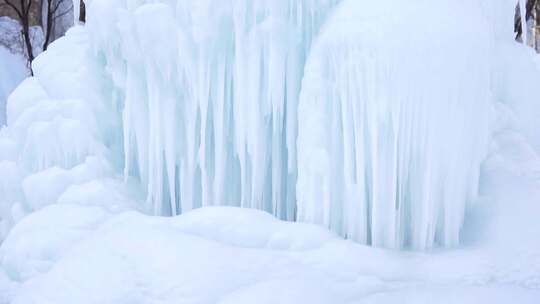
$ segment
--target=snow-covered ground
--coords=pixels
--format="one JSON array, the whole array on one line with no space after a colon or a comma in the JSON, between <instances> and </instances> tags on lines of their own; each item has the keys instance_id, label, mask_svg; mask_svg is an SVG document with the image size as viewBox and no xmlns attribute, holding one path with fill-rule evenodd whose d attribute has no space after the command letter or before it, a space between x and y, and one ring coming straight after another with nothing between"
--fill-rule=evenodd
<instances>
[{"instance_id":1,"label":"snow-covered ground","mask_svg":"<svg viewBox=\"0 0 540 304\"><path fill-rule=\"evenodd\" d=\"M33 62L34 77L26 79L8 99L7 128L0 130L0 303L104 303L538 303L540 299L540 107L536 83L540 80L539 60L533 52L512 41L512 32L513 4L505 0L438 0L388 1L374 4L370 1L294 0L281 2L266 0L121 1L87 0L89 23L72 29ZM419 18L434 8L448 12L444 17ZM403 250L375 248L361 243L393 248L407 247ZM425 20L441 23L424 30ZM295 218L308 223L280 221ZM359 175L367 181L361 189ZM175 217L155 216L181 213Z\"/></svg>"},{"instance_id":2,"label":"snow-covered ground","mask_svg":"<svg viewBox=\"0 0 540 304\"><path fill-rule=\"evenodd\" d=\"M454 250L428 253L394 252L362 246L340 238L315 225L283 222L263 212L229 207L208 207L171 218L152 217L133 212L112 215L102 207L58 204L30 215L15 228L2 247L2 262L9 277L15 279L13 303L282 303L507 303L537 303L540 296L539 249L502 246L495 256L491 250L466 247Z\"/></svg>"}]
</instances>

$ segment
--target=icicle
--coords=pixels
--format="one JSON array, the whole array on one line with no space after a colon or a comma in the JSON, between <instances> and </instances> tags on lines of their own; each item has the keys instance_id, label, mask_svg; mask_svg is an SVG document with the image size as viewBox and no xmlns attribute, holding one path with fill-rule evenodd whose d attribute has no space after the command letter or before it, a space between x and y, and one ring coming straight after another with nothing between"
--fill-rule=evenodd
<instances>
[{"instance_id":1,"label":"icicle","mask_svg":"<svg viewBox=\"0 0 540 304\"><path fill-rule=\"evenodd\" d=\"M466 205L476 192L477 171L485 141L487 70L486 57L493 33L500 33L503 23L486 25L477 4L485 5L485 15L500 16L499 7L489 0L438 0L445 14L419 15L427 2L331 0L192 0L186 1L90 0L88 14L101 16L89 19L87 25L97 54L123 100L125 178L134 176L147 186L147 198L156 214L176 214L203 206L230 205L261 209L287 220L295 219L324 224L343 236L376 246L427 248L437 243L452 245L457 243ZM382 29L377 35L371 31L371 26ZM445 27L459 19L459 26ZM340 2L338 12L334 15L333 9Z\"/></svg>"},{"instance_id":2,"label":"icicle","mask_svg":"<svg viewBox=\"0 0 540 304\"><path fill-rule=\"evenodd\" d=\"M148 3L141 1L119 1L91 0L89 14L107 14L107 24L113 28L106 32L104 24L98 24L90 18L88 24L99 52L104 54L118 88L125 90L124 113L124 138L125 178L134 174L148 185L148 199L157 214L174 214L209 205L237 205L265 210L285 219L293 220L295 213L297 106L303 67L313 39L327 14L338 0L269 1L265 0L187 1Z\"/></svg>"},{"instance_id":3,"label":"icicle","mask_svg":"<svg viewBox=\"0 0 540 304\"><path fill-rule=\"evenodd\" d=\"M422 0L400 4L396 1L369 3L350 0L340 6L317 39L306 66L299 107L297 204L299 220L321 224L346 237L379 247L426 249L438 244L449 247L458 244L466 206L477 192L477 177L486 145L490 90L490 59L484 55L490 53L491 35L487 23L477 17L482 15L475 5L459 6L452 0L442 0L437 3L445 12L445 16L420 16ZM416 31L423 22L434 25L428 30ZM459 18L462 25L448 28L454 18Z\"/></svg>"}]
</instances>

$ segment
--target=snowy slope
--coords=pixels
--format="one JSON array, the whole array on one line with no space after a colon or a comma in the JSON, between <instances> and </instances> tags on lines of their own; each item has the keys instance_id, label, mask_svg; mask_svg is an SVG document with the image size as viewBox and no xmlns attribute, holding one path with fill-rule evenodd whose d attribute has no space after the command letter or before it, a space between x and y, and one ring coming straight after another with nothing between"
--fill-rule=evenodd
<instances>
[{"instance_id":1,"label":"snowy slope","mask_svg":"<svg viewBox=\"0 0 540 304\"><path fill-rule=\"evenodd\" d=\"M500 25L512 19L513 5L509 1L478 0L464 10L464 1L386 1L275 1L265 0L123 1L91 0L88 8L95 21L84 27L75 27L34 62L35 77L26 79L11 96L7 107L8 127L0 131L0 219L2 226L0 253L0 303L479 303L539 303L540 291L540 165L536 114L540 107L535 92L528 89L540 76L532 53L512 41L511 30ZM372 141L380 140L378 164L374 173L387 172L396 156L408 158L383 137L397 117L396 130L416 122L426 125L407 136L397 136L398 142L407 144L409 157L419 165L403 164L412 173L408 183L389 183L384 177L362 190L345 183L353 166L346 165L357 151L370 151ZM380 186L379 195L393 193L395 184L412 193L434 193L447 200L408 200L404 225L393 226L397 211L382 207L375 216L380 223L367 222L363 231L357 211L369 205L361 200L328 199L319 193L342 193L346 199L375 192ZM449 12L428 32L412 33L419 25L411 20L433 8ZM331 228L334 232L313 224L283 222L261 211L221 207L190 209L208 205L231 205L261 209L283 219L299 219ZM367 122L375 135L364 141L347 119ZM426 252L395 251L364 246L360 242L387 247L431 248ZM332 142L353 138L341 157ZM347 108L361 105L367 109L358 116ZM353 233L375 235L380 241L364 240ZM304 177L316 179L308 188L301 185ZM161 218L149 215L181 213L178 217ZM295 205L297 175L299 179L299 205ZM431 246L453 244L452 250ZM430 65L417 65L420 56ZM379 201L391 205L394 197ZM451 223L433 214L452 218ZM305 134L316 138L305 142ZM452 21L463 18L461 26Z\"/></svg>"}]
</instances>

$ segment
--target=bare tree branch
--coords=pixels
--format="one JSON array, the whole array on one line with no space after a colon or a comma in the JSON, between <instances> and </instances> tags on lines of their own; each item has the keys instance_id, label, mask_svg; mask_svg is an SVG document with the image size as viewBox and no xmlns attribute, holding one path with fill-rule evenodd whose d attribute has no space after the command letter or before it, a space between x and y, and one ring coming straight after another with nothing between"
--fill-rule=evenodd
<instances>
[{"instance_id":1,"label":"bare tree branch","mask_svg":"<svg viewBox=\"0 0 540 304\"><path fill-rule=\"evenodd\" d=\"M23 12L20 10L19 9L14 3L10 2L10 0L4 0L5 4L6 5L10 7L18 16L21 20L25 17L23 17Z\"/></svg>"},{"instance_id":2,"label":"bare tree branch","mask_svg":"<svg viewBox=\"0 0 540 304\"><path fill-rule=\"evenodd\" d=\"M58 14L55 16L54 17L55 21L58 18L60 18L71 12L73 8L73 4L71 4L70 7L63 12Z\"/></svg>"}]
</instances>

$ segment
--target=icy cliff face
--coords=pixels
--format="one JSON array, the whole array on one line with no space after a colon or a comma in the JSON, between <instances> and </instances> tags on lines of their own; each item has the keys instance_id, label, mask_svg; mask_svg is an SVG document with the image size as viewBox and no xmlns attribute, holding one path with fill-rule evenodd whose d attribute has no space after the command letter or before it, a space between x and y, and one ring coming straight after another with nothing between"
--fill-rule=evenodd
<instances>
[{"instance_id":1,"label":"icy cliff face","mask_svg":"<svg viewBox=\"0 0 540 304\"><path fill-rule=\"evenodd\" d=\"M155 214L176 214L206 205L237 205L265 210L281 218L292 220L295 216L297 105L304 64L312 41L325 17L337 0L276 1L272 0L196 1L112 1L92 0L88 5L89 16L87 25L99 54L103 55L123 103L125 174L138 176L148 187L148 200L154 207Z\"/></svg>"}]
</instances>

